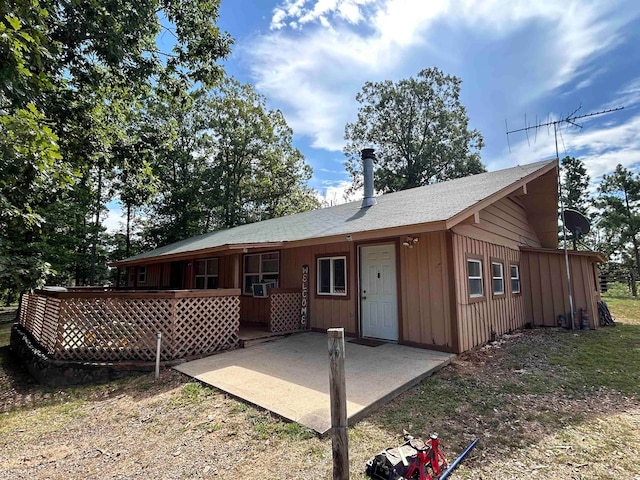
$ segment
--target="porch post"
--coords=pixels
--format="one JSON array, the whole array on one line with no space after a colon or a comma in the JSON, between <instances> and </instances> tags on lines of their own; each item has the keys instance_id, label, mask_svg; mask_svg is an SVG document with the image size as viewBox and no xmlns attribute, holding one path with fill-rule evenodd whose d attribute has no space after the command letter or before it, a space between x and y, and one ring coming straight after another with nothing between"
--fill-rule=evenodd
<instances>
[{"instance_id":1,"label":"porch post","mask_svg":"<svg viewBox=\"0 0 640 480\"><path fill-rule=\"evenodd\" d=\"M240 259L241 255L239 254L235 254L233 258L234 258L233 263L233 288L241 288L240 281Z\"/></svg>"}]
</instances>

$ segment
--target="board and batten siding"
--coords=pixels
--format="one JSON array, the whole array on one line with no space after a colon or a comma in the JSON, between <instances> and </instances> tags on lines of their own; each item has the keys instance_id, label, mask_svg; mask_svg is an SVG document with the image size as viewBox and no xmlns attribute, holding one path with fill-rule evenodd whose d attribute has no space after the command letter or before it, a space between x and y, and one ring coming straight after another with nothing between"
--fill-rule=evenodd
<instances>
[{"instance_id":1,"label":"board and batten siding","mask_svg":"<svg viewBox=\"0 0 640 480\"><path fill-rule=\"evenodd\" d=\"M512 294L509 275L510 265L520 263L520 250L453 233L451 236L456 283L455 289L458 344L458 350L462 352L488 342L494 337L522 327L525 323L523 294ZM484 292L484 299L477 299L469 297L467 262L468 255L482 259L482 273ZM505 293L501 295L492 295L491 261L502 261L504 267ZM528 287L521 282L521 292Z\"/></svg>"},{"instance_id":2,"label":"board and batten siding","mask_svg":"<svg viewBox=\"0 0 640 480\"><path fill-rule=\"evenodd\" d=\"M255 298L249 295L242 294L240 298L241 302L241 322L244 324L249 323L267 326L269 321L270 311L269 298Z\"/></svg>"},{"instance_id":3,"label":"board and batten siding","mask_svg":"<svg viewBox=\"0 0 640 480\"><path fill-rule=\"evenodd\" d=\"M504 198L480 211L478 224L461 224L452 228L453 232L462 235L483 240L487 242L505 246L515 250L521 245L526 245L532 247L541 247L540 240L529 222L526 211L519 201L511 198Z\"/></svg>"},{"instance_id":4,"label":"board and batten siding","mask_svg":"<svg viewBox=\"0 0 640 480\"><path fill-rule=\"evenodd\" d=\"M558 315L563 314L569 316L570 308L568 294L568 286L564 253L562 250L548 252L523 250L522 255L522 271L523 281L530 287L525 290L525 320L535 326L556 326L558 322ZM596 265L593 258L585 255L569 253L569 261L574 301L574 310L579 313L581 308L586 308L591 328L596 328L597 303L600 299L599 283L597 279Z\"/></svg>"},{"instance_id":5,"label":"board and batten siding","mask_svg":"<svg viewBox=\"0 0 640 480\"><path fill-rule=\"evenodd\" d=\"M401 245L399 252L400 256L401 312L400 324L401 328L401 343L418 344L425 346L436 346L454 350L451 323L451 303L450 283L452 272L448 265L447 250L447 232L433 232L417 236L418 242L411 248Z\"/></svg>"},{"instance_id":6,"label":"board and batten siding","mask_svg":"<svg viewBox=\"0 0 640 480\"><path fill-rule=\"evenodd\" d=\"M347 334L354 335L358 332L356 308L358 295L357 286L356 252L354 242L344 242L300 247L281 250L281 258L280 287L301 289L302 265L309 265L309 324L312 329L323 330L342 327ZM336 296L326 297L316 295L316 281L317 276L316 259L320 256L339 256L347 254L347 297Z\"/></svg>"},{"instance_id":7,"label":"board and batten siding","mask_svg":"<svg viewBox=\"0 0 640 480\"><path fill-rule=\"evenodd\" d=\"M138 275L139 267L129 267L129 274L127 282L127 286L132 287L136 286L140 289L148 288L149 289L156 289L161 288L165 285L168 285L169 279L169 268L164 264L152 264L146 266L146 281L142 283L138 282Z\"/></svg>"},{"instance_id":8,"label":"board and batten siding","mask_svg":"<svg viewBox=\"0 0 640 480\"><path fill-rule=\"evenodd\" d=\"M240 261L239 254L218 256L220 255L212 255L195 257L191 259L181 261L184 265L183 289L195 289L195 275L193 267L194 262L198 260L214 258L218 258L218 276L219 288L239 288L237 271L239 267L236 263ZM129 267L129 272L127 280L127 286L132 287L136 286L139 289L163 289L168 288L171 284L171 266L172 262L165 262L161 263L155 263L146 265L146 281L143 283L137 282L137 278L139 266Z\"/></svg>"}]
</instances>

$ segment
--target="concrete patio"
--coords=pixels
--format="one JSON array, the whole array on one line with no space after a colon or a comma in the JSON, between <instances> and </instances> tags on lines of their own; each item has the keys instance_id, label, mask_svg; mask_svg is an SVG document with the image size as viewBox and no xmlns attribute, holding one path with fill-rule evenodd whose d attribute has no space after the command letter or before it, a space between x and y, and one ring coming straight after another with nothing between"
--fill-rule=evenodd
<instances>
[{"instance_id":1,"label":"concrete patio","mask_svg":"<svg viewBox=\"0 0 640 480\"><path fill-rule=\"evenodd\" d=\"M175 368L179 371L246 401L304 425L322 434L326 433L331 427L330 420L328 346L326 335L318 333L302 333L265 343L246 349L241 349L185 363ZM455 355L451 354L387 343L374 347L351 343L346 341L345 361L348 417L350 425L362 418L449 363Z\"/></svg>"}]
</instances>

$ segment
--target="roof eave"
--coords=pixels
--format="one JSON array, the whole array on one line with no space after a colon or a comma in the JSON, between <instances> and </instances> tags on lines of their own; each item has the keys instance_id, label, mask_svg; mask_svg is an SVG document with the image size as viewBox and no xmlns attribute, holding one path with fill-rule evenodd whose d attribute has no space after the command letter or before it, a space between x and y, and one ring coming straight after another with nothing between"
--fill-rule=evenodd
<instances>
[{"instance_id":1,"label":"roof eave","mask_svg":"<svg viewBox=\"0 0 640 480\"><path fill-rule=\"evenodd\" d=\"M537 178L553 170L558 168L558 159L524 177L516 182L481 200L475 204L465 209L446 220L446 228L450 229L463 222L468 222L470 218L474 216L483 209L501 199L522 189L526 193L526 185Z\"/></svg>"},{"instance_id":2,"label":"roof eave","mask_svg":"<svg viewBox=\"0 0 640 480\"><path fill-rule=\"evenodd\" d=\"M600 263L607 263L607 259L603 254L599 252L589 251L571 250L567 250L566 252L569 256L582 256L591 258L594 261ZM560 249L552 249L532 247L527 247L521 246L519 250L523 252L542 253L559 254L564 254L566 250Z\"/></svg>"},{"instance_id":3,"label":"roof eave","mask_svg":"<svg viewBox=\"0 0 640 480\"><path fill-rule=\"evenodd\" d=\"M259 242L257 243L235 244L228 244L176 253L170 253L154 256L145 257L132 260L122 260L109 263L108 266L120 268L129 266L142 265L189 259L200 256L227 251L232 250L246 250L266 248L272 248L281 247L284 242Z\"/></svg>"},{"instance_id":4,"label":"roof eave","mask_svg":"<svg viewBox=\"0 0 640 480\"><path fill-rule=\"evenodd\" d=\"M356 242L380 239L405 235L447 230L445 220L431 222L406 225L373 230L360 231L322 237L315 237L283 242L267 242L236 244L230 244L177 253L146 257L129 261L125 260L110 263L109 266L118 268L130 266L143 265L190 259L195 257L209 255L229 251L244 251L268 248L292 248L313 245L351 241Z\"/></svg>"}]
</instances>

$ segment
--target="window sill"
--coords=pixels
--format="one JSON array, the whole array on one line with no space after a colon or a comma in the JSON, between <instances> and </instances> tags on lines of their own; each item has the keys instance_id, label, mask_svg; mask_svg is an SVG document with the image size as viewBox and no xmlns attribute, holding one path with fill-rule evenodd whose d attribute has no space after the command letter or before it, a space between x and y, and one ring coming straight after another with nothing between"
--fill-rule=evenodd
<instances>
[{"instance_id":1,"label":"window sill","mask_svg":"<svg viewBox=\"0 0 640 480\"><path fill-rule=\"evenodd\" d=\"M479 302L486 301L487 299L486 295L481 295L483 296L469 296L468 299L468 304L476 303Z\"/></svg>"},{"instance_id":2,"label":"window sill","mask_svg":"<svg viewBox=\"0 0 640 480\"><path fill-rule=\"evenodd\" d=\"M347 300L351 297L348 293L344 294L326 293L320 293L316 292L315 294L315 298L318 299L324 299L343 300Z\"/></svg>"}]
</instances>

